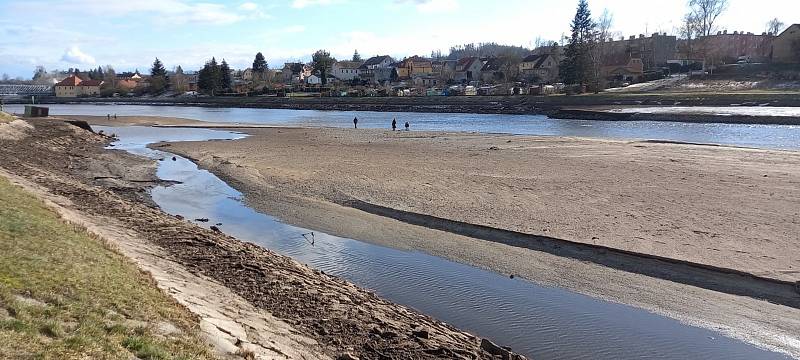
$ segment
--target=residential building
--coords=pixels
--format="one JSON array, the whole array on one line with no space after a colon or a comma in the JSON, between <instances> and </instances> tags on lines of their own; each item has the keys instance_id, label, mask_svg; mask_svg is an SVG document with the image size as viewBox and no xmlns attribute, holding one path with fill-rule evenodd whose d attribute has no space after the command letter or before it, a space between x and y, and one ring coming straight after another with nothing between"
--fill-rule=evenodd
<instances>
[{"instance_id":1,"label":"residential building","mask_svg":"<svg viewBox=\"0 0 800 360\"><path fill-rule=\"evenodd\" d=\"M645 71L666 67L669 60L675 59L678 47L678 41L676 36L668 35L665 33L655 33L648 37L642 34L637 37L632 35L627 39L621 38L617 40L610 39L599 44L603 57L610 58L619 58L620 54L625 54L629 58L637 58L642 60Z\"/></svg>"},{"instance_id":2,"label":"residential building","mask_svg":"<svg viewBox=\"0 0 800 360\"><path fill-rule=\"evenodd\" d=\"M740 59L744 57L754 62L760 62L767 61L771 58L773 37L775 36L764 33L760 35L735 31L731 34L726 30L713 35L705 36L690 40L681 40L679 47L680 49L680 58L691 59L704 59L708 65L728 64L735 63Z\"/></svg>"},{"instance_id":3,"label":"residential building","mask_svg":"<svg viewBox=\"0 0 800 360\"><path fill-rule=\"evenodd\" d=\"M361 62L347 61L338 61L332 65L331 75L337 79L344 81L351 81L355 79L359 78L359 68L362 64Z\"/></svg>"},{"instance_id":4,"label":"residential building","mask_svg":"<svg viewBox=\"0 0 800 360\"><path fill-rule=\"evenodd\" d=\"M432 64L431 60L420 57L416 55L405 59L396 64L398 75L401 79L407 79L416 77L429 75L433 73Z\"/></svg>"},{"instance_id":5,"label":"residential building","mask_svg":"<svg viewBox=\"0 0 800 360\"><path fill-rule=\"evenodd\" d=\"M530 55L524 58L523 59L519 66L520 75L526 80L539 83L553 83L558 79L559 71L559 62L556 57L550 54L540 54L536 55Z\"/></svg>"},{"instance_id":6,"label":"residential building","mask_svg":"<svg viewBox=\"0 0 800 360\"><path fill-rule=\"evenodd\" d=\"M392 80L393 76L397 76L397 71L392 65L395 61L390 56L385 55L381 56L377 56L367 59L359 68L359 75L361 79L367 80L373 83L381 83Z\"/></svg>"},{"instance_id":7,"label":"residential building","mask_svg":"<svg viewBox=\"0 0 800 360\"><path fill-rule=\"evenodd\" d=\"M484 60L484 64L480 71L481 71L481 80L486 83L496 82L505 80L505 75L503 71L503 65L500 59L496 57L489 57Z\"/></svg>"},{"instance_id":8,"label":"residential building","mask_svg":"<svg viewBox=\"0 0 800 360\"><path fill-rule=\"evenodd\" d=\"M312 75L313 68L311 66L300 63L285 63L282 73L284 83L304 83L306 78Z\"/></svg>"},{"instance_id":9,"label":"residential building","mask_svg":"<svg viewBox=\"0 0 800 360\"><path fill-rule=\"evenodd\" d=\"M72 75L59 82L54 85L56 97L68 97L89 96L98 94L103 83L101 80L84 80L74 75Z\"/></svg>"},{"instance_id":10,"label":"residential building","mask_svg":"<svg viewBox=\"0 0 800 360\"><path fill-rule=\"evenodd\" d=\"M483 68L484 62L477 57L466 57L458 60L456 66L456 70L454 78L456 81L465 82L478 81L481 77L481 69Z\"/></svg>"},{"instance_id":11,"label":"residential building","mask_svg":"<svg viewBox=\"0 0 800 360\"><path fill-rule=\"evenodd\" d=\"M304 79L308 85L320 85L322 84L322 80L320 76L314 75L312 75Z\"/></svg>"},{"instance_id":12,"label":"residential building","mask_svg":"<svg viewBox=\"0 0 800 360\"><path fill-rule=\"evenodd\" d=\"M623 82L633 83L641 81L644 75L644 64L642 59L629 57L627 58L621 56L610 64L602 67L602 74L605 79L612 82L625 83Z\"/></svg>"},{"instance_id":13,"label":"residential building","mask_svg":"<svg viewBox=\"0 0 800 360\"><path fill-rule=\"evenodd\" d=\"M796 64L800 63L800 24L793 24L774 39L772 43L772 61L776 63L781 63Z\"/></svg>"}]
</instances>

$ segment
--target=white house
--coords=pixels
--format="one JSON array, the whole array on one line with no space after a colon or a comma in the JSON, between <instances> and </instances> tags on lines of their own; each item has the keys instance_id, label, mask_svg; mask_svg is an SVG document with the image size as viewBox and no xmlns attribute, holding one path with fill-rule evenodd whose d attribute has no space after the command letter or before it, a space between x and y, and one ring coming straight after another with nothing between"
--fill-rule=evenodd
<instances>
[{"instance_id":1,"label":"white house","mask_svg":"<svg viewBox=\"0 0 800 360\"><path fill-rule=\"evenodd\" d=\"M335 63L332 67L332 71L331 75L336 78L343 81L350 81L354 79L359 77L359 68L362 64L361 62L347 61L340 61Z\"/></svg>"},{"instance_id":2,"label":"white house","mask_svg":"<svg viewBox=\"0 0 800 360\"><path fill-rule=\"evenodd\" d=\"M321 85L322 83L322 78L316 75L312 75L305 78L307 84L312 85Z\"/></svg>"}]
</instances>

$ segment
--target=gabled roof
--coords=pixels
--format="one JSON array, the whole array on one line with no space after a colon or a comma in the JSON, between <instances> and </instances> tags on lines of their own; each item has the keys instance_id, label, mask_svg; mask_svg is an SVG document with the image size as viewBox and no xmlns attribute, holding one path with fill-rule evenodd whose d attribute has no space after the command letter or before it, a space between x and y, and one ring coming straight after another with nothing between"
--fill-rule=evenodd
<instances>
[{"instance_id":1,"label":"gabled roof","mask_svg":"<svg viewBox=\"0 0 800 360\"><path fill-rule=\"evenodd\" d=\"M340 68L345 69L355 69L359 68L362 64L361 62L353 61L340 61L335 64Z\"/></svg>"},{"instance_id":2,"label":"gabled roof","mask_svg":"<svg viewBox=\"0 0 800 360\"><path fill-rule=\"evenodd\" d=\"M101 86L103 83L103 81L99 80L86 80L81 82L80 82L79 86Z\"/></svg>"},{"instance_id":3,"label":"gabled roof","mask_svg":"<svg viewBox=\"0 0 800 360\"><path fill-rule=\"evenodd\" d=\"M70 76L55 84L55 86L75 86L79 85L82 81L81 79L74 75L70 75Z\"/></svg>"},{"instance_id":4,"label":"gabled roof","mask_svg":"<svg viewBox=\"0 0 800 360\"><path fill-rule=\"evenodd\" d=\"M783 31L778 37L781 37L785 35L789 35L789 34L794 32L795 31L800 30L800 24L793 24Z\"/></svg>"},{"instance_id":5,"label":"gabled roof","mask_svg":"<svg viewBox=\"0 0 800 360\"><path fill-rule=\"evenodd\" d=\"M387 55L382 55L384 56L377 56L367 59L363 65L368 66L381 64L379 63L383 62L388 59L390 62L394 60L391 57Z\"/></svg>"},{"instance_id":6,"label":"gabled roof","mask_svg":"<svg viewBox=\"0 0 800 360\"><path fill-rule=\"evenodd\" d=\"M487 60L481 69L481 71L500 71L501 65L501 61L497 58L492 57L487 59Z\"/></svg>"},{"instance_id":7,"label":"gabled roof","mask_svg":"<svg viewBox=\"0 0 800 360\"><path fill-rule=\"evenodd\" d=\"M552 56L553 55L547 54L543 54L539 55L530 55L524 58L522 62L525 63L535 63L533 67L534 68L541 68L544 63L548 58Z\"/></svg>"},{"instance_id":8,"label":"gabled roof","mask_svg":"<svg viewBox=\"0 0 800 360\"><path fill-rule=\"evenodd\" d=\"M477 57L465 57L458 60L457 66L461 68L462 69L466 69L471 67L474 62L479 60L479 58Z\"/></svg>"}]
</instances>

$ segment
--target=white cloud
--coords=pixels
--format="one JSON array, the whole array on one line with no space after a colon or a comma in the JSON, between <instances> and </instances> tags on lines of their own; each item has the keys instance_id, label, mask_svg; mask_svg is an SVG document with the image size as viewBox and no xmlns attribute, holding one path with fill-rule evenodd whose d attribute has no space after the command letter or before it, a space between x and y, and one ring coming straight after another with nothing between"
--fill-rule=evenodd
<instances>
[{"instance_id":1,"label":"white cloud","mask_svg":"<svg viewBox=\"0 0 800 360\"><path fill-rule=\"evenodd\" d=\"M294 8L301 9L310 6L325 5L329 5L337 1L333 0L293 0L292 3L292 7Z\"/></svg>"},{"instance_id":2,"label":"white cloud","mask_svg":"<svg viewBox=\"0 0 800 360\"><path fill-rule=\"evenodd\" d=\"M88 65L92 65L96 63L95 58L81 51L77 46L73 46L68 49L66 49L64 54L62 55L61 60L65 62L73 64Z\"/></svg>"},{"instance_id":3,"label":"white cloud","mask_svg":"<svg viewBox=\"0 0 800 360\"><path fill-rule=\"evenodd\" d=\"M295 26L290 26L283 29L283 32L286 33L300 33L305 31L306 30L305 26L301 25L293 25Z\"/></svg>"},{"instance_id":4,"label":"white cloud","mask_svg":"<svg viewBox=\"0 0 800 360\"><path fill-rule=\"evenodd\" d=\"M258 4L250 2L247 2L242 4L238 7L240 10L249 11L253 11L257 9L258 8Z\"/></svg>"}]
</instances>

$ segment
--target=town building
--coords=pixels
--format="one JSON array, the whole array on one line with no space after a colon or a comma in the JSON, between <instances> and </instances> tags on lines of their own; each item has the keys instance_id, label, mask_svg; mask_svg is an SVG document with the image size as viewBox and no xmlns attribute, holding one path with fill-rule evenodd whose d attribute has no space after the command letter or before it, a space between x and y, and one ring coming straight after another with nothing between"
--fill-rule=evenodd
<instances>
[{"instance_id":1,"label":"town building","mask_svg":"<svg viewBox=\"0 0 800 360\"><path fill-rule=\"evenodd\" d=\"M304 83L306 78L312 75L313 68L311 66L300 63L285 63L283 70L282 69L283 81L285 83L293 83L295 84Z\"/></svg>"},{"instance_id":2,"label":"town building","mask_svg":"<svg viewBox=\"0 0 800 360\"><path fill-rule=\"evenodd\" d=\"M362 64L361 62L353 61L338 61L332 65L331 75L337 79L344 81L351 81L355 79L359 78L359 68Z\"/></svg>"},{"instance_id":3,"label":"town building","mask_svg":"<svg viewBox=\"0 0 800 360\"><path fill-rule=\"evenodd\" d=\"M56 97L69 97L90 96L99 94L100 88L103 84L103 81L99 80L84 80L74 75L72 75L55 84L54 86Z\"/></svg>"},{"instance_id":4,"label":"town building","mask_svg":"<svg viewBox=\"0 0 800 360\"><path fill-rule=\"evenodd\" d=\"M407 79L422 76L427 76L433 73L432 63L431 60L414 55L401 61L396 65L398 76L402 79Z\"/></svg>"},{"instance_id":5,"label":"town building","mask_svg":"<svg viewBox=\"0 0 800 360\"><path fill-rule=\"evenodd\" d=\"M793 24L774 39L772 43L772 61L777 63L800 64L800 24Z\"/></svg>"},{"instance_id":6,"label":"town building","mask_svg":"<svg viewBox=\"0 0 800 360\"><path fill-rule=\"evenodd\" d=\"M675 59L678 47L678 41L676 36L668 35L665 33L655 33L648 37L642 34L637 37L632 35L627 39L621 38L617 40L610 39L599 44L602 53L604 57L615 59L619 58L620 54L625 54L627 58L632 58L641 59L645 71L649 71L661 68L667 67L668 61Z\"/></svg>"},{"instance_id":7,"label":"town building","mask_svg":"<svg viewBox=\"0 0 800 360\"><path fill-rule=\"evenodd\" d=\"M388 81L392 81L393 78L397 78L397 73L396 68L392 66L394 59L386 55L381 56L376 56L368 59L358 68L360 78L368 81L372 83L382 83Z\"/></svg>"},{"instance_id":8,"label":"town building","mask_svg":"<svg viewBox=\"0 0 800 360\"><path fill-rule=\"evenodd\" d=\"M765 62L770 60L772 52L772 43L775 36L764 33L760 35L735 31L730 33L726 30L713 35L699 37L691 40L681 40L680 47L680 58L691 59L704 59L707 65L731 64L743 59L749 62Z\"/></svg>"},{"instance_id":9,"label":"town building","mask_svg":"<svg viewBox=\"0 0 800 360\"><path fill-rule=\"evenodd\" d=\"M556 81L559 75L559 62L557 58L550 54L536 54L527 56L523 59L519 66L520 75L526 80L537 83L552 83Z\"/></svg>"},{"instance_id":10,"label":"town building","mask_svg":"<svg viewBox=\"0 0 800 360\"><path fill-rule=\"evenodd\" d=\"M645 72L644 63L642 59L630 57L618 56L617 59L611 61L601 69L602 75L605 79L615 85L620 85L624 83L633 83L642 81Z\"/></svg>"},{"instance_id":11,"label":"town building","mask_svg":"<svg viewBox=\"0 0 800 360\"><path fill-rule=\"evenodd\" d=\"M461 82L466 82L477 81L481 79L481 70L484 64L478 57L466 57L459 59L456 65L456 70L454 80Z\"/></svg>"}]
</instances>

